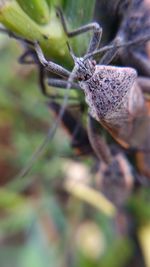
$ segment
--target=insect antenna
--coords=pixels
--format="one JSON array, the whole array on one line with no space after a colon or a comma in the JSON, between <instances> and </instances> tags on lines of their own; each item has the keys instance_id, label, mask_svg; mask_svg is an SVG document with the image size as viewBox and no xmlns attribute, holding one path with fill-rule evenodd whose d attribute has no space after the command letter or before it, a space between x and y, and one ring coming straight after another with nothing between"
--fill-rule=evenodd
<instances>
[{"instance_id":1,"label":"insect antenna","mask_svg":"<svg viewBox=\"0 0 150 267\"><path fill-rule=\"evenodd\" d=\"M113 40L109 45L103 46L103 47L92 52L85 55L84 58L87 59L88 59L95 56L99 56L99 55L108 51L116 48L117 51L120 48L132 46L139 44L145 43L146 42L150 40L150 36L148 33L147 35L140 37L137 38L133 40L122 43L117 41L119 40L115 39L114 38L114 42Z\"/></svg>"},{"instance_id":2,"label":"insect antenna","mask_svg":"<svg viewBox=\"0 0 150 267\"><path fill-rule=\"evenodd\" d=\"M34 42L20 36L7 29L3 27L0 27L0 33L3 33L8 35L9 37L22 42L23 43L29 45L33 47L34 46Z\"/></svg>"},{"instance_id":3,"label":"insect antenna","mask_svg":"<svg viewBox=\"0 0 150 267\"><path fill-rule=\"evenodd\" d=\"M75 64L73 69L70 75L69 76L68 81L67 88L70 89L74 80L75 80L78 66L76 65L77 59L77 58L74 53L69 43L70 42L67 42L67 46L70 54L74 62L74 64Z\"/></svg>"},{"instance_id":4,"label":"insect antenna","mask_svg":"<svg viewBox=\"0 0 150 267\"><path fill-rule=\"evenodd\" d=\"M33 165L45 151L50 141L51 141L55 134L59 124L64 114L65 110L66 109L69 97L69 90L71 86L72 82L72 81L74 78L74 72L72 71L70 76L68 80L68 85L65 91L64 99L57 118L55 122L52 127L50 126L46 135L46 136L42 142L37 148L31 156L28 161L18 174L18 175L13 178L12 181L15 180L25 177L30 171L31 170ZM44 81L42 81L42 75L40 78L40 84L43 88L44 84ZM40 65L40 62L39 63ZM10 185L11 187L11 184Z\"/></svg>"},{"instance_id":5,"label":"insect antenna","mask_svg":"<svg viewBox=\"0 0 150 267\"><path fill-rule=\"evenodd\" d=\"M55 122L52 127L49 128L46 136L42 142L37 148L31 156L27 163L26 164L24 168L19 172L17 176L16 176L11 180L14 180L22 178L26 176L30 171L33 165L39 158L44 152L46 149L50 141L51 141L55 134L58 126L64 113L67 106L69 95L69 90L66 90L65 93L64 99L60 110L57 118Z\"/></svg>"}]
</instances>

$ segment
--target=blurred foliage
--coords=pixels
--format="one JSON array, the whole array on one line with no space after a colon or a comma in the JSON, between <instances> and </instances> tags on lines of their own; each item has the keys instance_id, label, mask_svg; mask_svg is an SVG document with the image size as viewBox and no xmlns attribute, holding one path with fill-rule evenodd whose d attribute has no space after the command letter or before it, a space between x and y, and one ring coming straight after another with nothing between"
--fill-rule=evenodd
<instances>
[{"instance_id":1,"label":"blurred foliage","mask_svg":"<svg viewBox=\"0 0 150 267\"><path fill-rule=\"evenodd\" d=\"M59 127L53 139L48 145L42 156L34 164L31 171L23 178L18 177L18 173L27 163L34 151L44 139L48 130L56 120L53 114L48 110L47 101L39 89L37 70L33 65L18 65L17 58L22 52L22 47L15 41L1 35L0 42L0 166L0 267L46 267L50 266L79 267L83 266L90 267L127 267L134 266L138 267L149 266L147 248L150 243L150 223L149 188L136 190L123 208L117 209L112 203L108 201L114 209L112 213L107 210L105 199L98 190L89 191L96 186L95 177L91 170L95 168L95 162L93 158L75 158L74 153L71 148L69 138L63 129ZM84 0L59 0L55 1L45 0L40 12L45 12L44 21L39 21L39 14L35 14L39 9L40 1L36 0L28 1L1 0L0 4L5 6L5 16L0 15L1 21L10 29L22 36L39 40L45 52L52 58L56 59L64 65L71 66L71 61L66 46L66 39L54 11L54 5L61 5L67 17L70 29L83 24L92 19L95 1L88 0L86 4ZM81 37L72 42L75 52L81 54L87 46L88 36ZM75 191L73 185L70 191L66 185L73 175L76 183L76 190L83 189L78 187L82 182L88 190L83 192ZM43 32L49 34L49 42L41 37ZM46 24L49 17L54 28ZM31 12L31 1L36 8ZM95 196L98 205L93 204ZM90 198L93 192L93 203ZM47 11L47 4L50 12Z\"/></svg>"},{"instance_id":2,"label":"blurred foliage","mask_svg":"<svg viewBox=\"0 0 150 267\"><path fill-rule=\"evenodd\" d=\"M92 20L94 10L95 0L92 1L88 0L86 2L86 9L84 6L84 0L65 0L61 1L55 0L49 1L43 0L42 2L38 0L25 1L23 0L0 0L0 22L13 32L29 40L34 41L38 41L46 55L52 59L56 59L60 62L67 66L71 64L71 59L66 45L67 37L64 33L61 23L59 19L56 14L56 6L62 7L65 15L66 15L68 23L68 30L71 30L80 25L82 25ZM71 42L76 53L84 53L89 35L83 34L78 37L73 38L73 42ZM82 46L80 45L82 40Z\"/></svg>"}]
</instances>

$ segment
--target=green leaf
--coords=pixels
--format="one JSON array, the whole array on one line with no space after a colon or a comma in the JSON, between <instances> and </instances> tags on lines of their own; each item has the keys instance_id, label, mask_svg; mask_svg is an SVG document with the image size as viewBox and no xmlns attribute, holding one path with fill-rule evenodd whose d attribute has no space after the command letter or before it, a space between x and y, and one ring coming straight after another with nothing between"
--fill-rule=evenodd
<instances>
[{"instance_id":1,"label":"green leaf","mask_svg":"<svg viewBox=\"0 0 150 267\"><path fill-rule=\"evenodd\" d=\"M0 21L4 26L20 36L24 37L26 39L33 41L37 40L40 44L43 50L47 57L50 57L55 59L58 58L61 62L63 59L64 63L72 61L71 60L66 44L66 41L67 37L65 37L65 34L62 28L59 20L56 16L55 12L52 12L50 23L46 25L46 27L41 26L36 23L23 11L17 2L13 0L11 1L6 0L0 4Z\"/></svg>"},{"instance_id":2,"label":"green leaf","mask_svg":"<svg viewBox=\"0 0 150 267\"><path fill-rule=\"evenodd\" d=\"M94 10L95 6L95 0L87 0L85 5L85 1L83 0L75 0L77 1L71 0L65 0L63 6L64 13L68 23L68 29L71 30L76 29L76 28L84 25L93 21ZM89 41L89 36L91 36L87 33L83 34L82 34L77 37L73 38L71 45L73 46L73 50L80 56L86 51Z\"/></svg>"},{"instance_id":3,"label":"green leaf","mask_svg":"<svg viewBox=\"0 0 150 267\"><path fill-rule=\"evenodd\" d=\"M27 1L21 0L17 0L17 1L26 14L28 14L33 20L39 24L47 24L49 22L50 18L50 12L48 4L45 0L25 0Z\"/></svg>"}]
</instances>

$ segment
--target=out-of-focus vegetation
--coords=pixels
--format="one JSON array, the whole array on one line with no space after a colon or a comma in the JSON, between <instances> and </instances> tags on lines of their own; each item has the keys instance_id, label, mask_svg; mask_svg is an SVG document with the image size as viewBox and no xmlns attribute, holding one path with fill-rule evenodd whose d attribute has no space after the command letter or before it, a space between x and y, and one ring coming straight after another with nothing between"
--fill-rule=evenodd
<instances>
[{"instance_id":1,"label":"out-of-focus vegetation","mask_svg":"<svg viewBox=\"0 0 150 267\"><path fill-rule=\"evenodd\" d=\"M108 200L103 196L97 186L97 179L91 170L96 168L95 160L91 157L74 158L74 153L71 149L68 136L60 126L53 139L49 143L41 157L35 161L30 172L24 177L17 176L20 171L28 162L35 149L42 143L48 130L55 122L55 118L46 105L48 100L44 97L39 89L37 71L33 65L21 65L16 61L23 49L19 43L1 34L0 39L0 165L0 267L57 267L61 266L66 267L99 267L111 267L150 266L149 252L150 242L150 189L138 189L129 196L122 209L118 209ZM69 16L73 26L77 20L75 16L82 17L82 21L78 21L79 25L84 23L85 16L76 13L78 5L83 5L83 1L61 1L65 11ZM56 41L56 54L51 51L53 57L59 58L59 49L60 41ZM72 42L75 50L81 53L83 48ZM60 4L59 1L47 1L47 4ZM68 54L63 54L68 58L64 64L71 64ZM65 49L66 37L62 36L63 42L63 49ZM20 5L25 2L17 0ZM45 23L37 21L40 25ZM16 0L11 2L16 5ZM36 4L40 1L32 1Z\"/></svg>"}]
</instances>

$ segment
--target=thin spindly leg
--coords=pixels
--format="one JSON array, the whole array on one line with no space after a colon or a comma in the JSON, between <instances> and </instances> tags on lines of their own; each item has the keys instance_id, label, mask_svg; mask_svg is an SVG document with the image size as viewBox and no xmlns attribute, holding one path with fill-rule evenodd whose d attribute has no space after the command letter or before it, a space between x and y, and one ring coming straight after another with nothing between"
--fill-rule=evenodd
<instances>
[{"instance_id":1,"label":"thin spindly leg","mask_svg":"<svg viewBox=\"0 0 150 267\"><path fill-rule=\"evenodd\" d=\"M0 32L6 34L11 38L13 38L22 42L29 45L33 46L35 44L33 42L24 38L19 36L11 31L2 27L0 27Z\"/></svg>"},{"instance_id":2,"label":"thin spindly leg","mask_svg":"<svg viewBox=\"0 0 150 267\"><path fill-rule=\"evenodd\" d=\"M21 42L25 48L26 49L24 53L19 57L19 63L22 64L31 64L38 63L37 57L33 48L34 48L34 42L31 41L19 36L7 29L0 27L0 32L3 33L7 34L10 38L13 38ZM30 58L30 55L32 59L28 59L29 56Z\"/></svg>"},{"instance_id":3,"label":"thin spindly leg","mask_svg":"<svg viewBox=\"0 0 150 267\"><path fill-rule=\"evenodd\" d=\"M146 93L150 94L150 78L141 76L140 75L137 79L139 85L143 92Z\"/></svg>"},{"instance_id":4,"label":"thin spindly leg","mask_svg":"<svg viewBox=\"0 0 150 267\"><path fill-rule=\"evenodd\" d=\"M56 100L64 99L64 96L63 95L55 94L51 94L48 92L47 91L46 82L47 82L45 69L42 64L38 65L39 73L39 82L40 88L43 94L50 99L57 101ZM55 84L54 81L50 82L51 79L50 78L48 78L49 83L48 84L48 85L60 88L63 88L63 87L58 86L61 85L57 83L57 81L56 82ZM76 98L74 97L69 96L69 100L76 100ZM64 90L67 86L67 80L66 83L64 84ZM56 80L58 79L53 79L51 80ZM62 81L63 83L63 80L59 80ZM74 89L76 89L75 87Z\"/></svg>"},{"instance_id":5,"label":"thin spindly leg","mask_svg":"<svg viewBox=\"0 0 150 267\"><path fill-rule=\"evenodd\" d=\"M88 48L87 53L90 53L97 49L101 40L102 33L102 29L99 24L95 22L91 23L88 24L80 27L72 31L68 31L65 19L63 14L61 10L62 9L57 8L57 13L62 23L63 28L65 32L68 37L73 37L78 35L89 31L93 31L93 34Z\"/></svg>"},{"instance_id":6,"label":"thin spindly leg","mask_svg":"<svg viewBox=\"0 0 150 267\"><path fill-rule=\"evenodd\" d=\"M125 64L129 66L129 65L136 68L140 73L145 75L146 76L150 76L150 62L148 58L140 53L136 52L132 48L132 52L129 52L129 55L127 60L126 57L124 61L124 54L126 54L129 46L129 47L134 44L135 45L136 44L136 40L125 42L123 43L120 37L116 36L114 40L108 45L99 50L100 54L101 53L103 49L108 50L101 59L99 63L100 64L108 65L116 56L119 56ZM139 41L140 40L137 40L137 46ZM113 47L110 49L111 45ZM98 51L97 49L97 53L98 55ZM142 37L141 40L142 42Z\"/></svg>"},{"instance_id":7,"label":"thin spindly leg","mask_svg":"<svg viewBox=\"0 0 150 267\"><path fill-rule=\"evenodd\" d=\"M47 80L48 81L48 85L51 86L63 88L63 87L66 88L67 81L65 84L63 80L58 80L61 82L57 82L57 79L50 79L49 77L46 81L46 75L45 69L43 65L39 62L35 53L36 52L32 50L28 50L24 52L19 59L19 63L24 64L34 64L38 65L38 76L40 88L42 92L45 96L54 100L63 99L64 97L65 96L53 95L48 93L46 89L46 82ZM31 57L31 59L28 58ZM54 81L56 80L56 82ZM62 81L62 85L61 83Z\"/></svg>"},{"instance_id":8,"label":"thin spindly leg","mask_svg":"<svg viewBox=\"0 0 150 267\"><path fill-rule=\"evenodd\" d=\"M54 87L65 89L66 89L68 85L68 81L63 80L59 79L49 78L47 80L48 85ZM71 88L72 89L77 89L81 90L80 86L76 83L73 82Z\"/></svg>"},{"instance_id":9,"label":"thin spindly leg","mask_svg":"<svg viewBox=\"0 0 150 267\"><path fill-rule=\"evenodd\" d=\"M104 64L106 65L110 63L117 55L121 58L124 53L122 53L120 49L128 49L128 47L132 46L136 46L140 43L144 43L150 39L150 37L148 36L138 38L134 40L130 41L123 42L122 40L123 39L118 36L116 36L109 44L98 49L92 52L87 54L85 57L86 59L92 57L97 56L97 57L102 54L105 53L103 57L101 57L99 64ZM142 69L142 64L145 64L146 62L141 54L134 55L134 51L130 56L130 61L131 63L131 59L133 63L135 60L136 64L132 63L134 64L134 66L140 65ZM145 63L140 63L141 61L145 61ZM142 57L142 59L139 58Z\"/></svg>"},{"instance_id":10,"label":"thin spindly leg","mask_svg":"<svg viewBox=\"0 0 150 267\"><path fill-rule=\"evenodd\" d=\"M47 92L45 82L45 77L46 73L45 72L45 67L44 69L43 65L39 64L38 67L39 76L38 74L40 88L44 96L45 94L46 97L50 97L48 93Z\"/></svg>"},{"instance_id":11,"label":"thin spindly leg","mask_svg":"<svg viewBox=\"0 0 150 267\"><path fill-rule=\"evenodd\" d=\"M147 57L137 52L132 51L132 55L130 52L130 60L132 64L132 66L133 66L138 70L140 74L146 76L150 77L150 59Z\"/></svg>"},{"instance_id":12,"label":"thin spindly leg","mask_svg":"<svg viewBox=\"0 0 150 267\"><path fill-rule=\"evenodd\" d=\"M45 68L51 72L56 74L64 78L68 78L70 74L70 72L64 68L57 64L51 61L47 61L39 45L37 44L39 43L35 43L35 48L38 58L40 62Z\"/></svg>"},{"instance_id":13,"label":"thin spindly leg","mask_svg":"<svg viewBox=\"0 0 150 267\"><path fill-rule=\"evenodd\" d=\"M124 52L126 55L126 50L129 48L126 46L131 46L130 41L123 44L119 39L119 38L116 37L109 45L99 50L99 53L102 53L103 49L107 50L108 47L108 50L100 60L99 64L107 65L117 56L119 56L124 64L129 65L137 69L140 74L150 77L150 61L148 57L143 55L139 52L135 52L132 48L132 52L129 53L128 59L124 58ZM113 47L110 50L110 46L115 46ZM98 49L97 51L97 56L98 54Z\"/></svg>"},{"instance_id":14,"label":"thin spindly leg","mask_svg":"<svg viewBox=\"0 0 150 267\"><path fill-rule=\"evenodd\" d=\"M88 132L88 136L92 147L96 155L99 159L104 161L107 165L108 164L111 162L111 153L108 146L107 145L105 141L100 135L99 127L98 126L96 121L89 115L88 118L88 129L87 127Z\"/></svg>"},{"instance_id":15,"label":"thin spindly leg","mask_svg":"<svg viewBox=\"0 0 150 267\"><path fill-rule=\"evenodd\" d=\"M20 64L35 64L39 63L39 60L38 62L37 57L34 50L30 49L27 49L19 58L18 60Z\"/></svg>"},{"instance_id":16,"label":"thin spindly leg","mask_svg":"<svg viewBox=\"0 0 150 267\"><path fill-rule=\"evenodd\" d=\"M40 63L34 50L30 49L27 49L19 58L19 63L22 64L36 64L38 67L38 74L39 74L38 76L40 88L43 94L44 95L48 97L50 97L46 90L45 81L45 70L42 64Z\"/></svg>"},{"instance_id":17,"label":"thin spindly leg","mask_svg":"<svg viewBox=\"0 0 150 267\"><path fill-rule=\"evenodd\" d=\"M45 80L46 82L46 76L45 67L44 69L43 65L39 64L38 66L39 76L38 75L39 79L39 82L40 88L43 94L44 95L49 98L54 100L54 99L56 100L57 98L57 100L61 98L62 99L65 97L63 96L59 97L58 95L53 95L48 93L46 87Z\"/></svg>"},{"instance_id":18,"label":"thin spindly leg","mask_svg":"<svg viewBox=\"0 0 150 267\"><path fill-rule=\"evenodd\" d=\"M123 42L122 40L123 39L118 36L116 36L114 40L110 43L109 44L102 47L90 53L86 54L86 56L84 56L84 59L87 59L92 57L101 55L102 53L112 51L110 50L115 49L116 52L118 49L118 52L120 55L121 58L121 54L119 50L120 49L126 48L133 46L137 47L138 44L142 44L145 43L150 40L150 36L149 35L145 35L147 36L140 37L133 40L131 40ZM131 54L130 59L131 61L132 56ZM141 55L142 57L143 59L143 55Z\"/></svg>"},{"instance_id":19,"label":"thin spindly leg","mask_svg":"<svg viewBox=\"0 0 150 267\"><path fill-rule=\"evenodd\" d=\"M106 50L108 46L108 48L111 46L113 47L113 48L109 50L109 49L108 50L102 57L99 62L99 64L104 65L109 65L117 55L119 51L118 50L117 44L118 45L119 45L118 40L116 37L107 47L106 45L105 48Z\"/></svg>"},{"instance_id":20,"label":"thin spindly leg","mask_svg":"<svg viewBox=\"0 0 150 267\"><path fill-rule=\"evenodd\" d=\"M100 65L109 65L117 55L117 50L118 49L114 48L113 49L105 53L102 57L99 62Z\"/></svg>"},{"instance_id":21,"label":"thin spindly leg","mask_svg":"<svg viewBox=\"0 0 150 267\"><path fill-rule=\"evenodd\" d=\"M61 122L68 132L71 139L71 144L74 149L76 149L76 151L78 155L82 155L92 153L92 149L90 145L87 133L84 127L78 118L75 117L77 116L73 116L73 115L69 108L66 108L64 113L61 119ZM56 116L58 116L61 108L61 105L53 101L48 103L49 108L54 112ZM72 106L71 104L71 108L72 110Z\"/></svg>"},{"instance_id":22,"label":"thin spindly leg","mask_svg":"<svg viewBox=\"0 0 150 267\"><path fill-rule=\"evenodd\" d=\"M25 48L26 49L24 53L19 57L19 63L22 64L31 64L38 63L37 57L33 48L34 48L34 42L31 41L19 36L7 29L0 27L0 32L6 34L11 38L13 38L21 42ZM30 57L33 59L28 59L28 57Z\"/></svg>"}]
</instances>

